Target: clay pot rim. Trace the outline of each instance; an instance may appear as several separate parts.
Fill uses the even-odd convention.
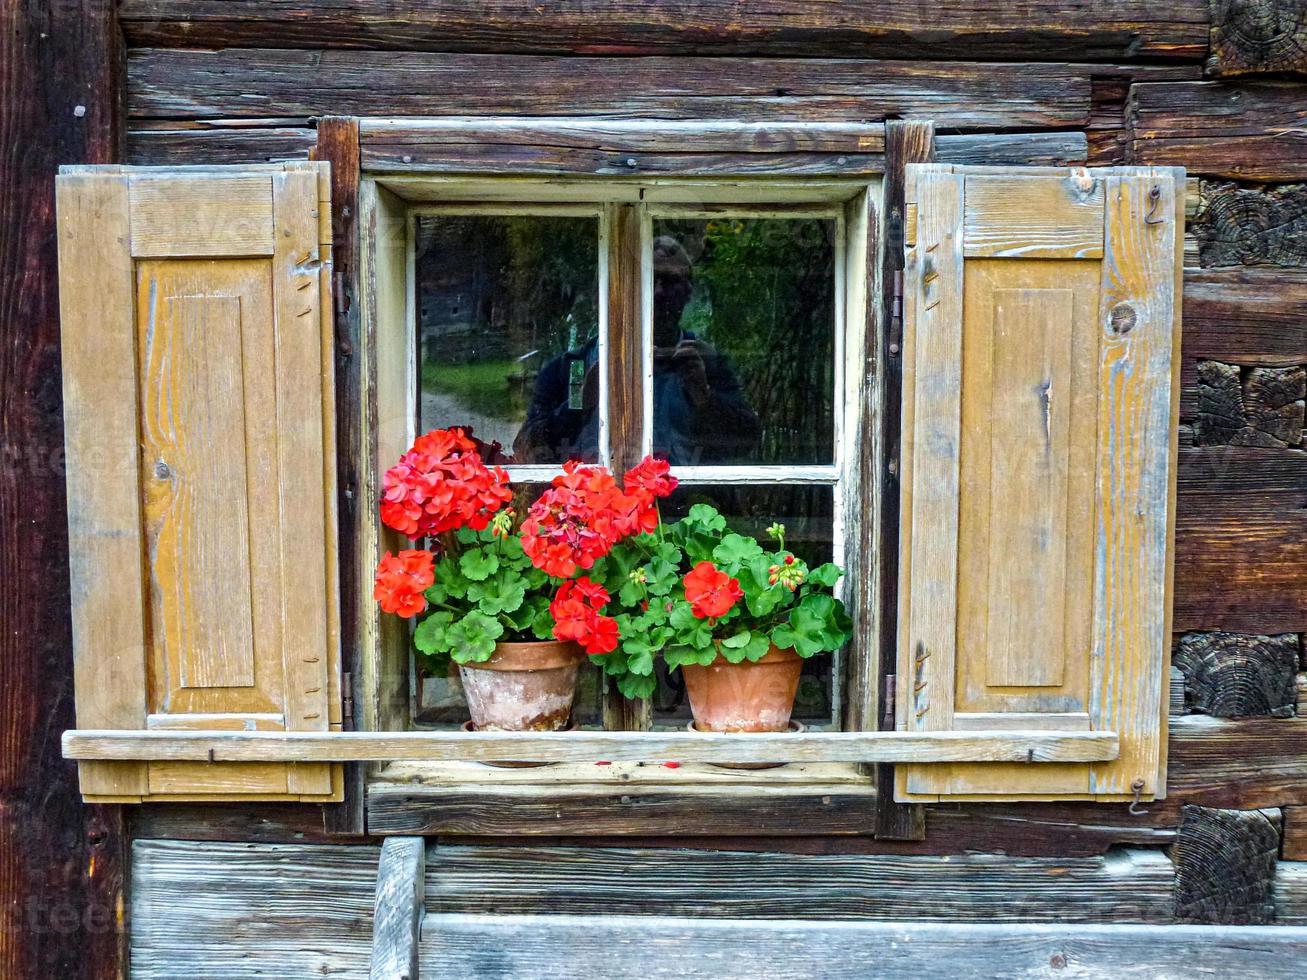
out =
[[[732,662],[720,654],[720,640],[716,641],[719,651],[717,657],[707,665],[697,664],[682,665],[682,669],[686,666],[717,667],[743,667],[783,663],[804,659],[794,649],[784,649],[771,645],[767,653],[761,658],[755,661],[746,659],[739,662]]]
[[[687,730],[694,734],[783,734],[776,732],[766,733],[737,731],[718,731],[710,729],[700,729],[692,718],[687,724]],[[798,720],[791,718],[788,723],[788,728],[784,734],[801,734],[807,731],[807,726]]]
[[[459,669],[490,670],[494,671],[527,672],[558,669],[581,663],[586,659],[586,655],[579,645],[570,641],[549,640],[543,641],[501,642],[496,644],[495,651],[489,659],[483,662],[463,663],[456,662]]]

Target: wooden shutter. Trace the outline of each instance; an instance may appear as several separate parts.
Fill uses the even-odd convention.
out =
[[[234,168],[65,167],[57,182],[64,402],[77,724],[82,729],[340,730],[338,597],[336,593],[332,344],[330,329],[330,208],[327,164],[304,163]],[[160,799],[339,799],[339,768],[323,764],[153,762],[82,762],[81,787],[87,800],[127,802]]]
[[[913,165],[907,176],[901,569],[897,716],[900,731],[1040,729],[1117,732],[1121,756],[1113,762],[1035,765],[970,763],[900,766],[895,777],[897,799],[1133,799],[1165,796],[1165,736],[1178,387],[1183,171],[1170,169],[1034,170]]]

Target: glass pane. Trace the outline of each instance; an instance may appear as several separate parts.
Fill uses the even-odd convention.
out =
[[[811,464],[832,462],[834,441],[835,293],[835,224],[834,220],[722,217],[710,219],[661,219],[654,222],[653,383],[653,442],[655,453],[679,464]]]
[[[575,457],[593,461],[598,456],[598,219],[585,217],[423,215],[417,219],[415,261],[422,429],[468,427],[482,442],[501,444],[495,462],[554,463]]]
[[[775,521],[786,525],[786,545],[811,565],[833,560],[833,490],[831,486],[794,484],[780,485],[683,485],[661,504],[664,519],[670,522],[682,516],[696,503],[709,503],[725,515],[731,529],[766,543],[765,528]],[[839,656],[820,654],[805,661],[792,718],[811,726],[839,728],[836,717]],[[653,718],[658,728],[683,727],[691,717],[680,672],[667,673],[660,660],[657,667],[659,686],[654,695]]]

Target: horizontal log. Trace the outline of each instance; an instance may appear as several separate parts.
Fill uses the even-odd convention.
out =
[[[429,915],[423,926],[419,968],[451,976],[510,976],[523,980],[546,980],[558,976],[559,963],[585,963],[587,972],[617,980],[642,980],[649,975],[648,961],[632,950],[656,950],[659,972],[671,976],[712,976],[726,980],[764,976],[778,980],[803,980],[816,974],[831,980],[860,980],[870,975],[887,980],[912,980],[946,971],[952,977],[1041,976],[1124,977],[1182,977],[1198,972],[1215,976],[1254,976],[1268,980],[1297,980],[1307,948],[1307,929],[1210,926],[936,924],[912,922],[815,923],[804,921],[707,920],[669,917],[458,915]]]
[[[126,162],[132,165],[171,166],[180,165],[209,165],[251,163],[268,163],[307,159],[316,142],[315,130],[305,127],[277,127],[268,129],[245,128],[202,129],[132,129],[127,133]]]
[[[1298,268],[1307,267],[1307,183],[1268,187],[1250,187],[1230,182],[1202,181],[1200,185],[1199,206],[1187,229],[1194,239],[1197,263],[1207,267],[1267,265]]]
[[[876,826],[875,791],[869,787],[794,787],[734,786],[724,789],[613,788],[578,785],[539,785],[511,790],[501,787],[414,787],[373,782],[368,792],[368,828],[374,834],[416,834],[540,836],[665,836],[671,838],[738,835],[767,838],[807,835],[871,835]]]
[[[1307,804],[1307,718],[1225,720],[1202,715],[1188,715],[1169,720],[1168,789],[1166,801],[1152,804],[1150,819],[1178,822],[1179,808],[1186,803],[1237,809],[1253,809]]]
[[[837,5],[805,0],[746,0],[725,4],[688,0],[591,0],[581,5],[544,5],[505,0],[419,0],[401,5],[385,0],[286,0],[272,5],[262,0],[124,0],[118,15],[131,46],[252,47],[272,46],[560,53],[787,55],[938,57],[940,50],[963,56],[1107,60],[1125,58],[1201,60],[1208,48],[1208,0],[1173,0],[1162,7],[1147,0],[1117,0],[1110,4],[1069,3],[1064,0],[969,0],[967,4],[921,5],[888,0],[847,0]]]
[[[1284,821],[1282,844],[1282,856],[1286,861],[1307,862],[1307,807],[1287,807],[1283,809]],[[1307,904],[1307,889],[1304,890],[1303,900]]]
[[[1274,898],[1276,910],[1276,923],[1282,926],[1307,926],[1307,861],[1282,861],[1278,864],[1274,886]]]
[[[935,137],[935,161],[943,163],[974,165],[1049,166],[1056,167],[1086,165],[1090,148],[1085,132],[1055,132],[1051,133],[1010,133],[943,134]]]
[[[1134,84],[1129,102],[1130,158],[1134,163],[1185,167],[1191,173],[1264,181],[1307,179],[1307,106],[1304,102],[1302,85],[1289,82],[1181,82],[1159,81]]]
[[[129,932],[132,980],[175,980],[179,977],[222,977],[231,980],[277,977],[367,976],[372,935],[373,902],[379,850],[377,846],[328,846],[166,841],[136,841],[132,847],[130,928]]]
[[[1162,851],[1124,850],[1093,858],[1021,858],[998,855],[797,855],[727,851],[674,851],[632,848],[439,846],[428,851],[426,893],[429,913],[523,913],[636,915],[665,914],[705,917],[750,917],[789,916],[813,920],[899,918],[921,921],[1060,921],[1073,914],[1081,922],[1167,922],[1173,919],[1174,866]]]
[[[250,117],[310,117],[327,114],[370,116],[568,116],[767,121],[878,121],[895,116],[933,119],[938,127],[969,130],[1076,129],[1089,118],[1091,77],[1105,73],[1154,78],[1188,74],[1188,69],[1033,63],[919,62],[892,60],[564,57],[335,50],[240,49],[200,50],[148,48],[128,54],[127,113],[134,119],[192,119]]]
[[[69,730],[63,734],[63,755],[69,759],[224,762],[330,762],[450,760],[483,761],[523,760],[569,762],[621,761],[746,762],[822,762],[902,761],[925,762],[1084,762],[1116,759],[1120,742],[1113,732],[994,731],[990,732],[877,732],[759,733],[614,732],[487,732],[435,731],[322,733],[291,731],[111,731]]]

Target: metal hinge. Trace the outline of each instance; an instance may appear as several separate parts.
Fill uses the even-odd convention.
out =
[[[896,724],[896,674],[889,674],[885,676],[882,721],[880,730],[887,731],[895,730]]]
[[[899,355],[903,331],[903,300],[904,278],[903,270],[895,270],[892,277],[891,288],[890,320],[887,340],[889,353],[893,356]]]
[[[352,673],[344,672],[341,679],[342,703],[342,731],[355,731],[354,705]]]

